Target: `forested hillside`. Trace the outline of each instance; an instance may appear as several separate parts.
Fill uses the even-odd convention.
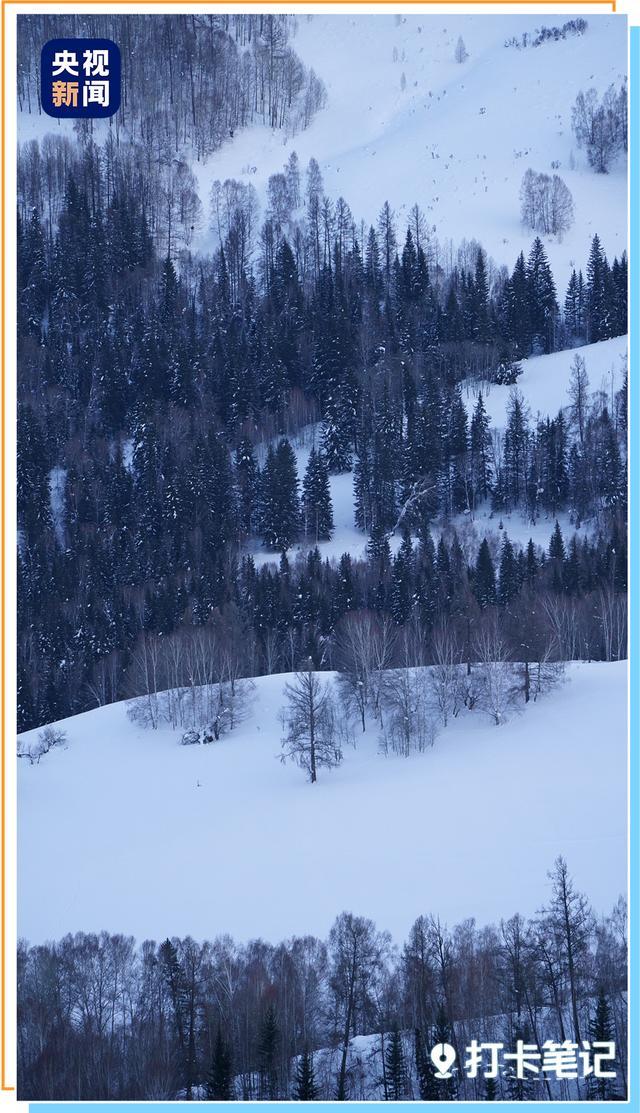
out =
[[[307,200],[295,247],[272,218],[257,232],[256,265],[250,268],[253,244],[237,234],[243,223],[241,202],[231,211],[226,241],[213,259],[184,259],[179,273],[171,257],[157,258],[141,199],[124,178],[110,196],[98,161],[86,166],[90,148],[79,148],[66,185],[56,234],[47,236],[37,207],[19,220],[21,393],[19,424],[21,724],[34,725],[134,691],[138,681],[129,675],[132,651],[143,639],[208,622],[235,629],[244,674],[293,667],[302,655],[326,662],[324,645],[346,612],[364,608],[391,615],[401,627],[418,609],[425,636],[444,615],[477,617],[494,604],[528,607],[547,590],[571,597],[587,625],[576,638],[575,654],[607,657],[592,600],[624,589],[626,393],[592,396],[583,358],[574,359],[566,410],[534,422],[516,385],[522,356],[619,334],[626,329],[626,260],[609,262],[597,237],[565,299],[558,293],[539,237],[509,272],[491,268],[480,245],[462,252],[450,275],[430,269],[419,207],[402,236],[388,205],[362,244],[346,202],[334,208],[323,193],[317,165],[297,187]],[[529,520],[568,511],[575,526],[589,519],[596,528],[578,539],[556,532],[551,550],[515,551],[509,542],[464,553],[454,533],[439,540],[430,527],[488,502],[497,513],[518,507]],[[354,524],[370,536],[369,561],[321,561],[313,546],[333,533],[328,475],[354,467]],[[506,429],[496,442],[483,402],[482,382],[515,383]],[[310,422],[321,423],[305,476],[298,477],[290,438]],[[279,568],[256,568],[244,544],[255,538],[283,558]],[[284,555],[301,536],[309,546],[308,558],[291,566]],[[470,421],[460,387],[472,379],[479,383]],[[388,538],[396,531],[405,541],[392,560]]]
[[[566,287],[554,277],[544,240],[535,230],[539,205],[553,216],[554,177],[526,178],[522,220],[532,226],[529,249],[497,263],[476,237],[444,250],[419,201],[401,219],[388,199],[373,225],[360,219],[359,199],[330,196],[316,158],[301,166],[290,137],[324,109],[322,81],[295,56],[295,22],[289,17],[244,16],[151,18],[78,17],[71,30],[117,37],[124,55],[125,107],[111,128],[83,127],[27,141],[19,152],[18,270],[19,392],[18,435],[19,605],[19,723],[23,729],[149,688],[148,654],[159,660],[153,686],[166,682],[170,640],[191,642],[203,625],[231,647],[238,676],[293,669],[310,656],[317,668],[329,668],[341,622],[352,612],[372,612],[401,631],[418,622],[420,647],[402,663],[429,663],[433,631],[447,620],[468,662],[483,625],[498,618],[510,652],[519,654],[523,614],[536,615],[526,656],[615,659],[625,650],[626,372],[618,359],[607,390],[584,347],[626,332],[626,256],[612,257],[598,235],[586,236]],[[214,182],[204,198],[194,164],[251,123],[288,135],[288,154],[260,202],[250,175]],[[561,409],[532,413],[518,385],[524,359],[567,350]],[[40,41],[55,31],[55,19],[42,16],[21,20],[19,87],[24,121],[37,114],[35,65]],[[604,100],[589,96],[574,107],[577,143],[586,117],[608,131],[608,158],[623,157],[623,87]],[[331,496],[334,477],[353,475],[353,527],[367,544],[355,554],[342,541]],[[504,425],[490,424],[488,391],[512,386]],[[202,254],[189,249],[201,220],[208,219],[216,246]],[[514,514],[531,529],[528,547],[501,528]],[[296,458],[301,440],[314,445],[302,471]],[[541,518],[550,522],[544,539],[535,530]],[[275,563],[257,559],[259,547],[273,554]],[[572,25],[559,38],[586,34]]]

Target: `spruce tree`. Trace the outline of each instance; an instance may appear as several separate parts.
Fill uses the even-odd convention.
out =
[[[429,1057],[428,1050],[425,1048],[421,1031],[416,1029],[414,1035],[415,1061],[417,1079],[420,1101],[438,1101],[440,1096],[438,1082],[435,1077],[434,1070]]]
[[[260,519],[262,536],[265,544],[269,549],[282,552],[289,549],[299,535],[301,514],[298,493],[298,480],[295,454],[288,440],[282,439],[275,450],[270,446],[260,482],[261,496]]]
[[[303,494],[302,501],[305,536],[316,543],[321,540],[327,540],[331,538],[334,526],[328,471],[323,453],[318,451],[314,447],[311,451],[303,482]]]
[[[595,1011],[589,1026],[589,1034],[592,1042],[612,1043],[616,1037],[609,1004],[604,987],[600,984],[597,997]],[[591,1100],[603,1101],[612,1100],[618,1096],[614,1079],[590,1076],[588,1083],[588,1093]],[[612,1071],[612,1065],[608,1062],[607,1070]]]
[[[266,1009],[262,1019],[259,1035],[258,1052],[259,1074],[259,1099],[272,1101],[278,1099],[278,1080],[277,1061],[280,1038],[280,1033],[274,1006],[270,1004]]]
[[[258,487],[259,473],[251,442],[247,439],[243,439],[236,450],[235,457],[235,472],[237,500],[238,530],[241,538],[246,538],[252,535],[257,525],[258,497]]]
[[[501,554],[499,574],[499,602],[503,605],[507,605],[517,594],[519,590],[519,573],[518,562],[514,552],[513,545],[505,532],[503,539]]]
[[[405,1100],[408,1093],[408,1083],[406,1065],[401,1034],[396,1028],[389,1037],[385,1051],[386,1100],[397,1101]]]
[[[557,316],[556,288],[546,253],[540,237],[536,237],[531,249],[527,264],[527,280],[528,284],[532,334],[535,339],[535,346],[542,352],[548,353],[554,350]]]
[[[563,535],[557,518],[549,545],[549,561],[551,565],[553,573],[552,583],[555,591],[560,592],[563,590],[564,580],[564,567],[566,556]]]
[[[586,270],[586,309],[587,343],[593,343],[606,338],[608,334],[608,308],[606,300],[606,262],[597,233],[593,238]]]
[[[490,492],[491,471],[490,462],[491,437],[489,420],[481,390],[478,395],[471,422],[470,431],[470,453],[471,479],[474,502],[486,500]]]
[[[315,1075],[313,1058],[313,1054],[306,1047],[299,1058],[296,1070],[296,1075],[293,1094],[294,1100],[301,1101],[315,1101],[319,1099],[319,1090],[315,1080]]]
[[[453,1046],[454,1040],[454,1033],[448,1018],[444,1003],[440,1002],[436,1015],[436,1018],[432,1033],[432,1047],[441,1044],[448,1044]],[[451,1071],[451,1077],[443,1080],[436,1080],[441,1101],[455,1101],[458,1096],[458,1084],[455,1065]]]
[[[233,1101],[235,1097],[231,1051],[229,1046],[222,1034],[220,1025],[217,1032],[210,1071],[207,1080],[206,1088],[208,1100],[221,1101]]]
[[[484,609],[495,604],[497,600],[495,570],[488,543],[485,537],[480,545],[476,563],[473,587],[475,596],[480,607]]]

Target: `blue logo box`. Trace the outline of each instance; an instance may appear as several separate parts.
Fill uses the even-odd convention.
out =
[[[43,111],[55,118],[105,118],[113,115],[120,108],[121,92],[121,60],[119,46],[109,39],[60,38],[48,41],[43,47],[41,53],[41,100]]]

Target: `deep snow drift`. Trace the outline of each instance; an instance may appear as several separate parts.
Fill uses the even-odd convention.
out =
[[[402,941],[416,916],[433,911],[450,924],[472,915],[481,923],[518,912],[532,915],[549,894],[546,872],[561,852],[597,910],[606,912],[626,886],[626,663],[569,665],[566,683],[498,728],[479,713],[465,713],[439,734],[432,750],[409,758],[380,756],[374,732],[357,736],[358,749],[347,748],[341,768],[320,772],[318,784],[310,786],[297,766],[280,764],[281,712],[285,675],[256,679],[251,712],[245,722],[216,745],[183,747],[172,730],[148,731],[131,724],[123,702],[65,720],[68,746],[45,755],[38,766],[19,760],[19,932],[33,942],[79,930],[113,930],[157,939],[174,934],[204,938],[228,931],[240,940],[259,935],[271,940],[307,932],[324,935],[340,910],[368,915]]]

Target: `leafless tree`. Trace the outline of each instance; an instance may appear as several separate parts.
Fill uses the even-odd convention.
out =
[[[509,712],[517,706],[518,693],[509,651],[495,616],[491,616],[477,631],[475,639],[475,653],[480,664],[479,675],[478,706],[488,714],[497,725],[504,723],[508,717]]]
[[[354,611],[346,614],[337,626],[335,641],[335,661],[339,673],[340,689],[345,706],[356,713],[360,719],[363,733],[366,729],[366,711],[373,699],[374,681],[374,672],[378,666],[376,650],[376,644],[381,635],[379,618],[371,611]]]
[[[556,174],[550,176],[544,173],[538,173],[529,168],[523,177],[520,193],[522,223],[531,229],[546,234],[552,234],[560,237],[571,227],[574,217],[573,202],[571,194],[565,182]]]
[[[589,381],[584,357],[575,354],[570,368],[569,393],[571,401],[570,411],[572,423],[578,434],[581,446],[583,445],[588,414],[589,396]]]
[[[433,633],[431,645],[434,662],[430,670],[431,686],[443,726],[446,727],[450,717],[457,715],[464,701],[462,669],[463,655],[454,630],[448,624],[441,624]]]
[[[297,673],[293,681],[284,685],[287,704],[284,714],[286,733],[282,740],[282,761],[293,760],[306,772],[311,783],[316,783],[318,768],[331,768],[340,764],[342,756],[336,729],[336,720],[332,696],[328,682],[320,678],[313,668],[313,662],[309,659],[306,669]]]

